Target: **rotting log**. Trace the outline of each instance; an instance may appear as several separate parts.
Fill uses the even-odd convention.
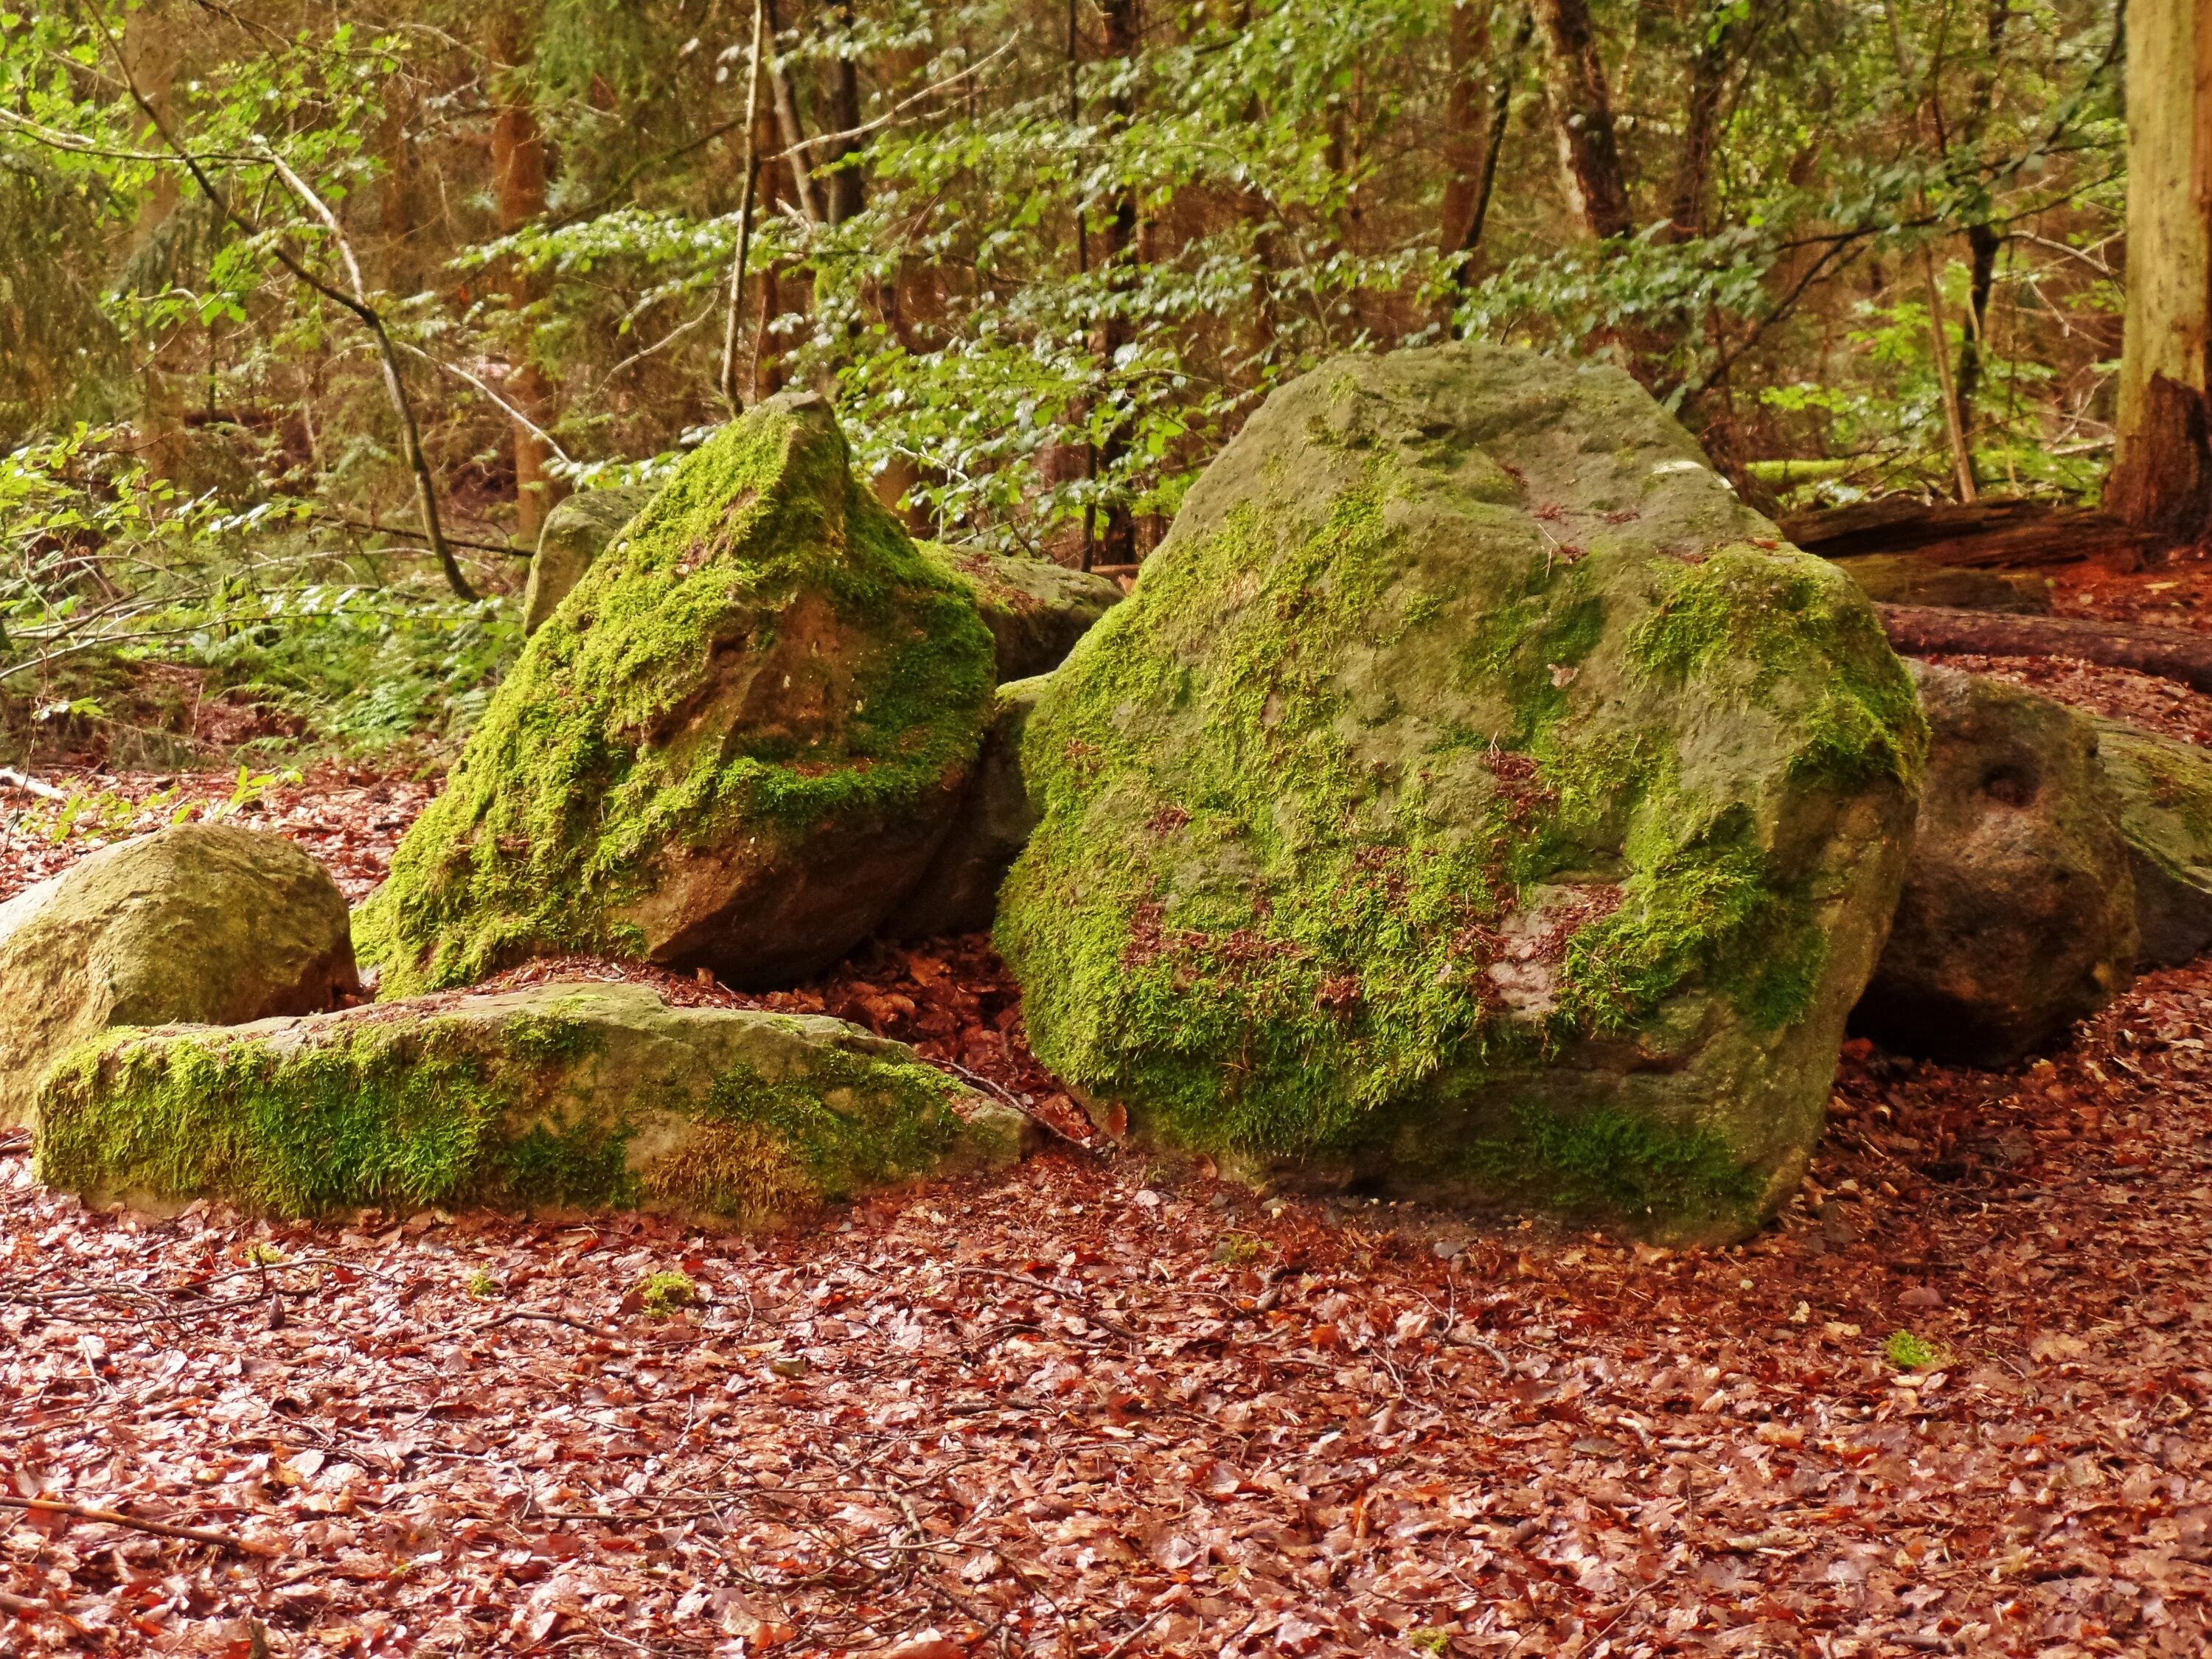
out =
[[[1946,608],[1877,605],[1875,608],[1893,647],[1907,656],[1956,653],[2008,657],[2070,658],[2173,680],[2201,691],[2212,692],[2212,635],[2188,630],[2120,623],[1962,611]]]
[[[2165,538],[2130,526],[2106,514],[2055,507],[2040,501],[1991,499],[1970,504],[1929,504],[1895,498],[1785,515],[1780,526],[1791,543],[1805,550],[1837,561],[1877,554],[1911,554],[1930,562],[1972,567],[2024,567],[2068,563],[2099,557],[2146,558],[2165,545]]]

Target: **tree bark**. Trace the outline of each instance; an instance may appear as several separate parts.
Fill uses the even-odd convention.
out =
[[[2190,630],[2075,619],[1877,604],[1875,610],[1893,647],[1905,655],[1963,653],[2015,657],[2069,657],[2173,680],[2200,691],[2212,692],[2212,635]]]
[[[1702,35],[1692,57],[1689,92],[1670,192],[1668,240],[1677,242],[1692,240],[1705,235],[1707,198],[1718,118],[1737,34],[1735,24],[1725,16]]]
[[[526,97],[513,88],[495,113],[490,149],[495,178],[498,225],[502,234],[511,234],[544,212],[549,169],[544,139]],[[548,451],[542,439],[528,425],[514,422],[513,448],[516,492],[516,539],[526,545],[534,545],[545,514],[567,490],[547,472]],[[529,350],[529,331],[525,328],[515,347],[516,362],[503,390],[519,410],[541,428],[549,423],[549,390]],[[505,273],[509,301],[518,314],[525,312],[536,297],[536,283],[518,264]],[[501,54],[511,67],[522,57],[520,40],[510,35]]]
[[[1963,329],[1954,381],[1961,431],[1966,436],[1971,465],[1975,404],[1984,371],[1989,307],[1993,290],[1996,265],[2004,239],[1990,223],[1982,219],[1966,226],[1970,257],[1969,310]],[[2011,15],[2012,0],[1988,0],[1985,14],[1985,52],[1976,69],[1968,123],[1961,137],[1968,144],[1978,144],[1985,132],[1993,108],[2004,40]]]
[[[1576,206],[1594,237],[1606,240],[1633,234],[1632,214],[1611,110],[1608,87],[1587,0],[1534,0],[1534,15],[1547,38],[1549,83],[1562,152]]]
[[[1487,81],[1492,70],[1488,0],[1455,0],[1448,24],[1448,82],[1443,156],[1448,173],[1442,208],[1441,246],[1447,250],[1462,250],[1474,218],[1484,167],[1488,118]]]
[[[1137,206],[1133,191],[1124,185],[1116,191],[1112,213],[1103,228],[1097,255],[1098,267],[1109,274],[1109,286],[1117,290],[1127,285],[1127,263],[1137,252]],[[1095,563],[1132,564],[1137,558],[1135,519],[1126,501],[1115,501],[1103,508],[1092,555]],[[1139,51],[1141,27],[1138,0],[1102,0],[1103,57],[1110,62],[1127,63]],[[1109,308],[1094,332],[1093,347],[1103,377],[1109,373],[1115,355],[1131,338],[1127,322],[1116,309]],[[1110,474],[1127,452],[1127,434],[1118,424],[1109,425],[1098,440],[1097,471]],[[1127,126],[1133,110],[1124,90],[1109,100],[1106,125],[1110,137],[1117,137]]]
[[[845,137],[824,146],[821,160],[825,167],[835,167],[826,175],[824,210],[829,224],[842,224],[860,214],[866,202],[862,175],[855,167],[837,166],[861,149],[862,139]],[[830,77],[828,125],[831,132],[848,133],[862,125],[857,64],[848,54],[840,56]],[[827,9],[831,23],[842,33],[849,33],[854,19],[851,0],[831,0]]]
[[[2128,173],[2126,306],[2115,464],[2104,495],[2107,509],[2128,522],[2182,542],[2212,534],[2212,21],[2201,0],[2127,0]]]

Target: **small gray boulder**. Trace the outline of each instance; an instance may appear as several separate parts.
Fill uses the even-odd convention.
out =
[[[2116,803],[2098,763],[2098,732],[2088,718],[2021,688],[1954,670],[1917,663],[1911,665],[1930,730],[1929,756],[1911,861],[1887,944],[1853,1018],[1853,1028],[1896,1050],[1953,1063],[1997,1068],[2013,1064],[2105,1004],[2130,981],[2136,951],[2136,891]]]
[[[328,1009],[359,991],[345,900],[325,869],[286,838],[228,824],[180,824],[106,848],[0,905],[0,1124],[30,1121],[40,1075],[66,1049],[109,1027],[187,1021],[221,1025]]]
[[[2139,935],[2138,962],[2153,965],[2173,965],[2191,960],[2212,943],[2212,754],[2194,744],[2154,735],[2112,720],[2098,720],[2099,761],[2117,801],[2120,830],[2127,847],[2133,875]]]
[[[532,564],[524,599],[525,635],[533,634],[573,589],[599,556],[657,492],[652,486],[623,486],[591,490],[565,497],[547,514]]]

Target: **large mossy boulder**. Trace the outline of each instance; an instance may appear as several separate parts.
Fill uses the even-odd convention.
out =
[[[1954,1063],[1998,1068],[2015,1062],[2108,1002],[2130,979],[2136,948],[2136,895],[2116,802],[2100,769],[2098,731],[2087,717],[2014,685],[1944,667],[1913,665],[1930,732],[1929,759],[1911,861],[1889,938],[1853,1026],[1893,1049]]]
[[[227,824],[181,824],[93,852],[64,873],[26,890],[0,907],[0,1125],[30,1121],[40,1075],[67,1048],[109,1027],[185,1020],[221,1024],[329,1009],[359,991],[344,899],[325,869],[284,837]]]
[[[710,969],[734,986],[786,983],[828,966],[873,932],[921,878],[962,798],[992,704],[993,641],[965,586],[923,554],[850,471],[845,441],[823,399],[800,393],[767,401],[695,451],[527,644],[464,750],[445,790],[402,840],[388,881],[359,918],[358,945],[383,971],[386,994],[467,984],[532,955],[586,951]]]
[[[563,498],[546,516],[532,559],[524,596],[524,629],[533,635],[620,532],[649,502],[655,490],[647,486],[623,486],[586,491]]]
[[[2139,964],[2172,965],[2189,961],[2212,945],[2212,754],[2195,744],[2151,734],[2113,720],[2096,720],[2099,766],[2117,804],[2120,832],[2127,847],[2135,894],[2138,939],[2136,958]]]
[[[1121,587],[1110,579],[1045,561],[1002,554],[985,549],[923,543],[923,550],[969,583],[994,644],[998,678],[1002,684],[1048,673],[1065,659],[1076,643],[1123,596]]]
[[[823,1204],[915,1178],[1006,1165],[1022,1155],[1028,1120],[922,1064],[908,1048],[834,1019],[713,1008],[672,1008],[647,987],[557,981],[506,994],[438,996],[225,1029],[185,1025],[116,1031],[67,1055],[44,1083],[35,1161],[40,1179],[89,1199],[158,1210],[209,1197],[264,1212],[304,1217],[365,1206],[404,1212],[430,1206],[483,1205],[538,1212],[640,1207],[744,1227],[769,1226]]]
[[[997,937],[1021,984],[1032,1047],[1106,1119],[1276,1179],[1449,1200],[1484,1195],[1609,1218],[1651,1236],[1683,1239],[1740,1236],[1793,1188],[1820,1133],[1845,1018],[1872,967],[1902,875],[1925,735],[1910,682],[1864,599],[1834,566],[1792,550],[1711,471],[1691,438],[1625,374],[1492,347],[1462,345],[1334,362],[1274,394],[1204,476],[1128,597],[1079,643],[1029,720],[1023,766],[1042,819],[1003,890]]]
[[[993,927],[1003,879],[1035,830],[1038,816],[1022,772],[1022,742],[1028,719],[1043,696],[1050,677],[1038,676],[1000,686],[993,720],[985,738],[973,782],[951,830],[921,883],[881,930],[886,938],[908,939],[988,931]]]

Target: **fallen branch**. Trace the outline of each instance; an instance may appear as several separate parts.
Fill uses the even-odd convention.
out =
[[[46,1498],[29,1498],[0,1496],[0,1506],[37,1513],[54,1514],[94,1522],[120,1526],[161,1536],[197,1542],[252,1555],[272,1556],[279,1553],[273,1547],[248,1541],[229,1534],[141,1519],[120,1512]]]
[[[600,1328],[563,1314],[517,1310],[507,1312],[477,1325],[474,1329],[477,1334],[482,1334],[502,1325],[518,1321],[532,1321],[561,1325],[600,1340],[619,1342],[624,1340],[621,1332]]]
[[[69,792],[11,768],[0,768],[0,781],[43,799],[65,802],[70,798]]]
[[[2200,691],[2212,692],[2212,635],[2181,629],[2080,619],[2021,616],[1930,607],[1876,605],[1876,610],[1893,645],[1903,654],[1917,656],[1950,653],[2008,657],[2066,657],[2173,680]]]
[[[0,1613],[27,1621],[43,1617],[51,1618],[63,1624],[73,1634],[81,1635],[88,1633],[88,1626],[62,1609],[49,1603],[4,1592],[0,1592]]]

